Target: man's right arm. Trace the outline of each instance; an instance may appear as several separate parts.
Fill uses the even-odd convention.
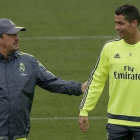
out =
[[[105,47],[104,47],[100,55],[96,64],[93,69],[93,70],[90,75],[88,82],[88,85],[86,90],[83,96],[83,98],[80,104],[79,124],[83,132],[86,132],[88,127],[89,127],[88,120],[88,112],[92,110],[95,106],[103,90],[105,83],[106,80],[108,75],[109,69],[108,54],[106,53],[108,53]]]

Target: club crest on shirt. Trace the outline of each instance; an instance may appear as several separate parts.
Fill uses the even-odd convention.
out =
[[[20,75],[23,76],[25,76],[28,75],[24,73],[26,69],[24,64],[22,63],[20,63],[19,70],[21,73]]]

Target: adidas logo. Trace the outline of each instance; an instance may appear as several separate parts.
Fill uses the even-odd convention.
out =
[[[113,57],[116,58],[120,58],[119,54],[118,53]]]

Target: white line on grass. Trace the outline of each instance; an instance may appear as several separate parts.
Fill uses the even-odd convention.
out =
[[[23,40],[66,40],[81,39],[111,39],[117,37],[115,36],[45,36],[43,37],[24,37],[20,39]]]
[[[31,118],[32,121],[37,121],[50,120],[78,120],[78,117],[49,117],[51,118],[47,117],[49,118]],[[108,118],[106,117],[87,117],[90,119],[99,120],[103,120]]]

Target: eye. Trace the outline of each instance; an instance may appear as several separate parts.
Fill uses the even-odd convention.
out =
[[[124,23],[123,22],[119,22],[120,25],[124,25]]]
[[[121,25],[125,25],[124,24],[123,22],[115,22],[115,24]]]
[[[12,34],[6,34],[9,36],[15,36]]]
[[[116,25],[123,25],[126,24],[122,21],[114,21]]]

